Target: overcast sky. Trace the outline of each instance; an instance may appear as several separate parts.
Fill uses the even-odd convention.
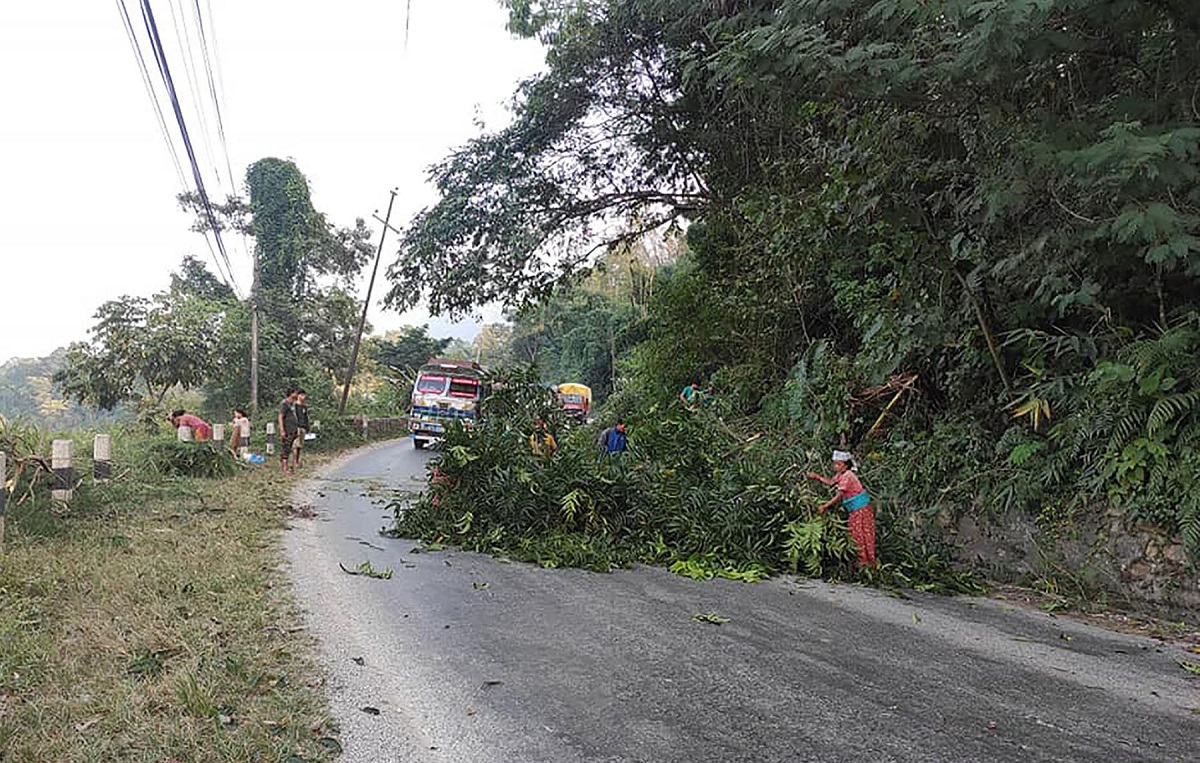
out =
[[[0,3],[0,285],[0,359],[43,355],[86,334],[97,305],[122,294],[149,295],[163,288],[184,254],[194,254],[213,267],[207,247],[174,200],[181,183],[161,133],[115,2],[102,0],[57,0],[53,2]],[[401,224],[436,198],[425,180],[425,168],[477,133],[476,117],[492,128],[507,121],[506,106],[518,81],[540,70],[543,54],[537,43],[512,39],[504,28],[505,15],[496,0],[412,0],[407,49],[404,0],[208,0],[200,6],[212,14],[208,43],[218,47],[225,131],[235,184],[240,188],[246,166],[267,155],[294,159],[310,181],[315,206],[340,226],[364,216],[378,234],[371,212],[384,212],[390,187],[400,189],[392,224]],[[150,0],[211,196],[223,198],[230,189],[210,101],[201,101],[207,120],[198,118],[185,63],[187,43],[175,35],[175,20],[183,24],[198,68],[201,60],[192,0]],[[397,315],[372,308],[371,320],[379,330],[429,320],[424,314]],[[248,289],[251,261],[237,239],[228,242],[237,282]],[[137,0],[125,0],[143,46],[147,43]],[[180,145],[168,101],[163,101],[173,141]],[[208,96],[203,70],[196,71],[201,96]],[[373,303],[387,289],[381,276]],[[211,124],[207,142],[200,121]],[[387,246],[384,268],[395,252]]]

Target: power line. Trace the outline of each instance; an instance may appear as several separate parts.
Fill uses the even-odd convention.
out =
[[[209,79],[210,89],[217,120],[218,135],[226,166],[231,195],[236,195],[238,191],[237,185],[232,169],[223,120],[225,92],[218,37],[210,0],[205,0],[208,21],[206,34],[202,16],[197,7],[197,15],[202,42],[205,52],[206,72]],[[253,258],[247,245],[246,236],[242,233],[240,241],[243,256],[254,266]],[[213,89],[213,68],[207,56],[208,45],[207,40],[210,35],[212,39],[211,49],[212,53],[211,58],[216,70],[216,87]]]
[[[218,115],[218,127],[228,169],[229,165],[229,154],[225,138],[221,105],[225,103],[225,93],[223,73],[221,62],[219,41],[213,16],[211,2],[207,0],[205,2],[208,11],[209,27],[211,31],[213,59],[216,65],[216,71],[220,100],[217,111]],[[233,183],[230,169],[231,183]]]
[[[161,134],[168,149],[181,187],[186,189],[187,185],[178,153],[168,131],[165,118],[157,92],[153,85],[145,59],[131,22],[124,0],[116,0],[116,4],[119,10],[146,89],[157,118]]]
[[[231,187],[233,183],[233,175],[231,170],[220,102],[217,92],[216,81],[213,75],[213,69],[209,52],[209,47],[199,0],[194,0],[202,56],[210,94],[215,111],[219,138],[222,146]],[[217,57],[215,31],[212,59]],[[211,4],[206,1],[209,11],[210,26],[212,21]]]
[[[213,151],[207,116],[200,94],[200,90],[197,84],[198,76],[192,44],[192,35],[188,26],[187,17],[179,0],[168,0],[168,6],[170,10],[181,57],[182,58],[194,109],[200,126],[200,132],[206,155],[211,162],[213,171],[219,185],[222,179]],[[183,17],[182,30],[179,16]],[[177,4],[180,12],[176,13]]]
[[[216,261],[219,272],[223,261],[228,277],[227,281],[240,297],[241,293],[233,274],[217,220],[205,187],[171,73],[149,0],[141,0],[142,15],[160,73],[168,92],[192,171],[194,183],[210,228],[212,232],[220,254],[220,259]]]

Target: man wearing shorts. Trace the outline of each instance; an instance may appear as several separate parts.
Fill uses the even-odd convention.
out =
[[[301,389],[297,391],[294,406],[295,415],[297,420],[297,434],[293,441],[293,452],[294,456],[293,469],[299,468],[301,463],[301,453],[306,435],[310,428],[309,414],[306,402],[306,391]]]
[[[287,472],[289,468],[289,460],[298,432],[298,423],[295,406],[297,392],[296,388],[288,388],[286,395],[281,404],[278,419],[278,425],[281,442],[281,472]]]

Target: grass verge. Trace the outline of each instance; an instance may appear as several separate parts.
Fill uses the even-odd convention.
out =
[[[44,763],[51,761],[277,761],[289,763],[325,760],[340,748],[325,709],[314,647],[290,598],[286,575],[280,568],[279,535],[287,520],[292,483],[267,465],[226,479],[158,478],[146,485],[120,481],[109,487],[90,489],[81,504],[63,512],[46,505],[11,507],[6,557],[0,563],[0,760]]]

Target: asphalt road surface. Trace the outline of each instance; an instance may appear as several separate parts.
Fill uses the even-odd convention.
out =
[[[605,574],[547,569],[454,551],[415,553],[418,543],[380,536],[391,517],[383,507],[391,489],[418,490],[429,455],[404,441],[374,446],[330,466],[296,497],[316,509],[315,519],[297,520],[286,539],[296,593],[321,644],[334,715],[340,724],[347,763],[576,761],[657,763],[717,761],[1022,761],[1200,761],[1200,681],[1181,668],[1180,660],[1200,660],[1177,646],[1114,633],[990,600],[919,595],[903,600],[874,590],[783,578],[752,585],[727,581],[694,582],[651,567]],[[389,581],[344,574],[364,561],[395,574]],[[729,621],[719,625],[698,622],[693,616],[713,611]]]

